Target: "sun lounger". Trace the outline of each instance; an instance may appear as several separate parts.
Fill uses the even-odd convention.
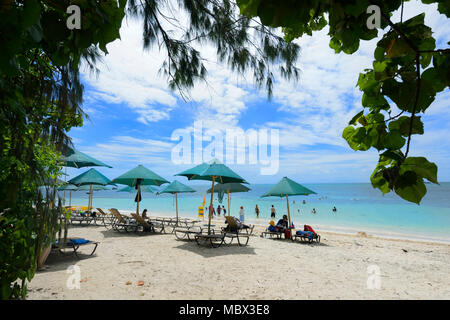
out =
[[[106,227],[104,228],[108,228],[111,227],[111,223],[113,219],[113,217],[111,214],[107,213],[101,208],[97,208],[97,214],[94,218],[94,221],[95,225],[102,225]]]
[[[274,238],[281,239],[284,234],[284,231],[269,231],[267,228],[265,231],[261,232],[261,234],[260,236],[264,238],[267,236],[269,236],[271,238],[276,237]]]
[[[72,213],[72,214],[69,221],[70,221],[70,224],[81,225],[86,224],[84,225],[88,225],[95,219],[87,214],[88,213],[84,214]]]
[[[164,227],[165,228],[163,223],[155,222],[151,222],[150,220],[146,221],[145,219],[138,215],[134,213],[130,215],[144,228],[144,231],[146,231],[158,233],[162,233],[164,231]]]
[[[112,222],[111,227],[116,231],[123,231],[127,232],[127,233],[131,231],[136,232],[139,226],[139,224],[135,221],[123,216],[117,209],[111,207],[110,211],[113,215],[115,218]]]
[[[94,247],[92,251],[89,255],[93,255],[99,243],[99,242],[87,240],[80,238],[72,238],[68,239],[64,247],[73,249],[73,253],[79,260],[80,258],[78,255],[78,250],[81,246],[90,245],[94,245]],[[58,251],[62,254],[64,254],[63,250],[59,247],[58,243],[56,243],[52,245],[52,249]]]
[[[195,235],[195,240],[199,246],[202,245],[211,245],[211,247],[215,248],[219,247],[224,243],[225,239],[225,233],[220,233],[205,234],[201,233]]]
[[[310,237],[303,231],[299,230],[302,231],[298,235],[296,231],[291,237],[293,241],[295,241],[299,239],[301,242],[306,241],[307,241],[311,244],[314,240],[318,243],[320,243],[321,238],[319,234],[315,233],[314,232],[312,237]]]
[[[254,226],[238,225],[237,221],[231,216],[225,216],[227,227],[221,229],[224,234],[225,234],[225,238],[229,238],[230,242],[228,243],[224,240],[226,244],[231,244],[234,239],[237,239],[239,246],[245,246],[248,244],[249,238],[253,231]]]
[[[189,226],[185,227],[178,227],[174,228],[174,233],[177,239],[182,240],[195,240],[195,235],[202,234],[204,229],[202,227],[198,226]]]

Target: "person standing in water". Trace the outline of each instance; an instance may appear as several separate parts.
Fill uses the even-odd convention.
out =
[[[245,220],[245,215],[243,206],[240,207],[239,216],[239,220],[243,223]]]
[[[276,214],[276,209],[275,211],[274,205],[272,205],[271,210],[271,218],[275,218]]]
[[[259,218],[259,209],[257,204],[255,208],[256,217]]]
[[[222,206],[223,215],[225,216],[227,212],[224,206]]]
[[[217,215],[220,216],[221,212],[221,207],[222,206],[218,205],[217,210]]]

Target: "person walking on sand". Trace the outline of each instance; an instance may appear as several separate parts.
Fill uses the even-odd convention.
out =
[[[245,220],[245,214],[243,206],[240,207],[239,216],[240,217],[239,220],[243,223]]]
[[[224,206],[222,204],[222,211],[224,216],[226,216],[227,211],[226,210]]]
[[[218,216],[220,216],[221,212],[221,206],[219,205],[218,204],[217,211]]]
[[[271,207],[271,218],[275,218],[276,214],[276,211],[273,204]]]
[[[259,209],[257,204],[255,208],[256,217],[259,218]]]
[[[147,209],[144,209],[142,213],[142,218],[145,219],[147,218]]]

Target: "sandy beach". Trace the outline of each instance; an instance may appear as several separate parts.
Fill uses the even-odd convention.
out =
[[[221,300],[232,299],[450,299],[450,244],[388,239],[363,234],[353,235],[316,231],[323,237],[320,244],[297,243],[287,240],[264,239],[259,236],[264,227],[257,226],[248,246],[240,247],[235,244],[218,248],[200,247],[194,242],[177,240],[173,234],[122,234],[101,226],[74,226],[69,229],[69,237],[79,237],[100,242],[94,256],[88,255],[92,249],[87,246],[80,249],[80,260],[70,254],[62,256],[53,252],[46,261],[47,270],[38,271],[29,285],[28,299],[217,299]],[[71,265],[79,266],[81,272],[79,289],[68,289],[67,283],[72,274],[66,270]],[[380,270],[380,289],[368,289],[367,282],[373,270]],[[216,220],[217,229],[222,220]]]

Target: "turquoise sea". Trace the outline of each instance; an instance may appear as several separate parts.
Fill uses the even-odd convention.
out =
[[[396,237],[419,238],[425,240],[436,240],[450,242],[450,181],[439,185],[427,184],[428,193],[422,201],[421,205],[406,202],[391,192],[383,197],[380,191],[373,189],[370,184],[362,183],[336,184],[303,184],[307,187],[315,191],[318,195],[302,196],[289,197],[291,217],[294,223],[298,227],[308,224],[319,231],[355,232],[362,231],[370,234]],[[249,185],[251,191],[244,193],[236,193],[231,195],[231,214],[237,216],[240,206],[244,206],[246,222],[268,225],[270,218],[270,206],[274,205],[277,212],[276,219],[287,213],[286,200],[274,197],[264,198],[259,197],[270,189],[273,185],[257,184]],[[109,208],[113,207],[125,211],[135,211],[136,207],[134,200],[135,194],[109,190],[94,192],[93,207]],[[211,185],[193,185],[186,181],[181,181],[197,190],[196,193],[178,195],[179,215],[186,217],[197,217],[198,208],[202,203],[205,195],[208,206],[210,198],[206,191]],[[148,193],[143,193],[143,200],[140,205],[141,211],[146,207],[151,215],[175,216],[175,205],[174,196],[167,194],[159,195]],[[72,192],[72,205],[87,206],[88,196],[85,191]],[[260,216],[257,220],[254,209],[256,204],[260,209]],[[225,195],[222,203],[227,209],[227,196]],[[217,193],[214,197],[214,207],[218,206]],[[337,207],[337,213],[332,212],[333,205]],[[67,205],[69,198],[68,191],[66,193]],[[314,207],[317,213],[311,214]]]

